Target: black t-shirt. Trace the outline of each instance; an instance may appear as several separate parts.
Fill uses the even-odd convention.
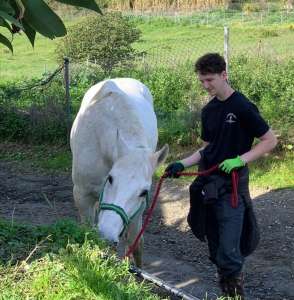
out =
[[[224,101],[219,100],[215,97],[202,109],[201,118],[202,126],[201,139],[209,143],[201,152],[202,162],[206,168],[208,168],[223,161],[223,160],[236,157],[237,155],[241,155],[247,152],[251,149],[253,141],[255,137],[260,137],[266,133],[269,129],[268,125],[260,115],[257,107],[242,94],[236,91],[231,96]]]

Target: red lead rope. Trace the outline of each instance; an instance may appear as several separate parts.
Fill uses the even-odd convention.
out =
[[[142,235],[150,221],[150,218],[152,214],[156,204],[163,180],[167,177],[166,173],[161,176],[157,185],[155,193],[153,197],[151,205],[147,212],[143,225],[140,231],[136,237],[133,243],[129,248],[127,252],[124,257],[129,257],[134,251],[137,247],[137,245]],[[232,182],[231,205],[235,209],[238,205],[238,175],[237,173],[234,169],[231,174]],[[196,172],[184,172],[178,173],[178,175],[183,176],[206,176],[210,174],[214,171],[218,169],[219,167],[220,166],[216,165],[212,167],[211,168],[204,171]]]

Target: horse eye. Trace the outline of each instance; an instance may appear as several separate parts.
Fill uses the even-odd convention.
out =
[[[143,190],[139,196],[140,197],[145,197],[148,193],[148,191],[147,190]]]
[[[108,180],[111,185],[113,181],[113,178],[110,174],[108,177]]]

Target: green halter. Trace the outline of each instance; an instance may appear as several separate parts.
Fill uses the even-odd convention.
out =
[[[123,229],[119,236],[121,236],[125,230],[138,213],[144,210],[149,203],[149,192],[146,194],[145,201],[141,203],[141,204],[137,210],[129,217],[122,207],[119,206],[115,204],[109,203],[103,203],[103,199],[104,189],[107,182],[107,180],[106,180],[103,186],[103,188],[99,195],[99,208],[96,210],[95,215],[95,224],[99,223],[98,222],[98,216],[100,212],[100,210],[110,210],[116,212],[121,218],[123,222]]]

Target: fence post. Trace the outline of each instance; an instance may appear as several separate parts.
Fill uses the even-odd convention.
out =
[[[71,108],[70,89],[69,64],[69,60],[66,56],[64,59],[64,74],[65,92],[66,107],[67,121],[66,119],[67,125],[67,143],[69,143],[70,134],[71,126]]]
[[[226,25],[224,28],[224,57],[226,64],[226,71],[229,79],[229,29]]]

